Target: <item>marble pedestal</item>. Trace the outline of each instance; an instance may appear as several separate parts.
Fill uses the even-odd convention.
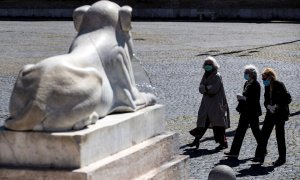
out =
[[[0,129],[0,179],[36,179],[91,180],[108,179],[106,180],[121,179],[188,179],[188,160],[186,156],[178,155],[178,134],[170,132],[165,132],[164,111],[164,107],[160,105],[154,105],[133,113],[117,114],[108,116],[100,120],[95,124],[85,129],[77,131],[60,133],[30,132],[17,132]]]

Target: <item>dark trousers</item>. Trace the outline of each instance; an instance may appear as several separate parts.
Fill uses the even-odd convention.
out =
[[[225,134],[225,129],[224,127],[214,126],[213,128],[214,138],[216,142],[222,144],[220,145],[224,145],[227,144],[227,140]],[[209,126],[210,123],[209,120],[206,120],[205,127],[198,127],[195,129],[191,131],[195,131],[191,133],[196,138],[199,140],[201,139],[207,130]]]
[[[250,124],[250,127],[255,138],[258,144],[261,138],[261,132],[259,128],[259,117],[257,116],[251,116],[243,114],[241,114],[240,117],[239,122],[233,141],[230,152],[232,154],[239,155],[239,154],[245,134]]]
[[[262,138],[261,143],[259,143],[256,150],[256,154],[255,156],[260,158],[264,158],[267,147],[268,141],[272,131],[275,125],[276,137],[279,155],[279,158],[286,160],[286,151],[285,134],[285,130],[284,128],[285,124],[285,120],[279,119],[278,120],[278,116],[275,115],[277,114],[272,114],[268,112],[267,112],[264,123],[262,129]]]

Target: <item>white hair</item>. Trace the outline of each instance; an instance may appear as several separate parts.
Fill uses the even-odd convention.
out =
[[[249,71],[250,71],[255,79],[256,79],[258,74],[258,70],[256,66],[252,64],[251,64],[244,66],[244,71],[248,70]]]
[[[210,56],[209,56],[204,60],[203,67],[204,67],[206,61],[211,61],[213,64],[213,68],[217,70],[220,66],[219,65],[214,57]]]

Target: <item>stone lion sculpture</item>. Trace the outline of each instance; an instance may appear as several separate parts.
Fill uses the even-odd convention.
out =
[[[68,54],[60,55],[48,58],[36,64],[25,65],[20,71],[12,92],[9,108],[11,117],[6,120],[5,125],[7,129],[24,131],[28,130],[39,131],[66,131],[74,129],[81,129],[88,125],[93,123],[100,118],[115,112],[130,112],[135,111],[146,106],[155,104],[155,96],[149,93],[141,93],[136,87],[131,62],[133,55],[133,45],[130,31],[131,27],[131,16],[132,8],[128,6],[121,7],[114,3],[109,1],[99,1],[90,6],[86,5],[75,9],[73,15],[75,29],[78,33],[71,45]]]

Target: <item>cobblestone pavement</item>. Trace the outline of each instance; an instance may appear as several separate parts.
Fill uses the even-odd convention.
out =
[[[300,24],[285,23],[217,23],[181,22],[133,22],[133,33],[136,56],[140,59],[153,86],[152,90],[159,98],[159,103],[164,104],[166,108],[167,129],[180,133],[181,154],[190,155],[190,179],[207,179],[208,174],[213,167],[219,164],[227,164],[233,168],[238,179],[300,179],[300,114],[300,71]],[[237,104],[235,95],[241,92],[243,84],[243,66],[250,63],[255,65],[261,70],[265,67],[272,67],[277,70],[279,79],[283,81],[293,97],[293,101],[290,106],[292,116],[286,125],[287,163],[279,167],[273,167],[271,163],[279,157],[274,132],[272,133],[268,146],[268,154],[265,162],[261,167],[251,161],[255,151],[256,143],[252,133],[248,130],[243,143],[239,160],[234,161],[226,159],[222,151],[218,152],[213,149],[217,146],[213,140],[212,131],[208,130],[202,140],[198,151],[184,146],[192,141],[192,137],[187,132],[194,127],[201,97],[197,90],[203,72],[201,68],[203,61],[209,54],[215,56],[221,66],[220,71],[223,77],[226,92],[231,112],[231,127],[226,131],[230,147],[239,118],[235,108]],[[25,64],[37,62],[44,58],[66,52],[75,34],[72,22],[17,22],[1,21],[0,26],[0,84],[1,89],[0,100],[0,124],[8,115],[8,103],[13,84],[20,68]],[[264,114],[259,120],[263,121]]]

